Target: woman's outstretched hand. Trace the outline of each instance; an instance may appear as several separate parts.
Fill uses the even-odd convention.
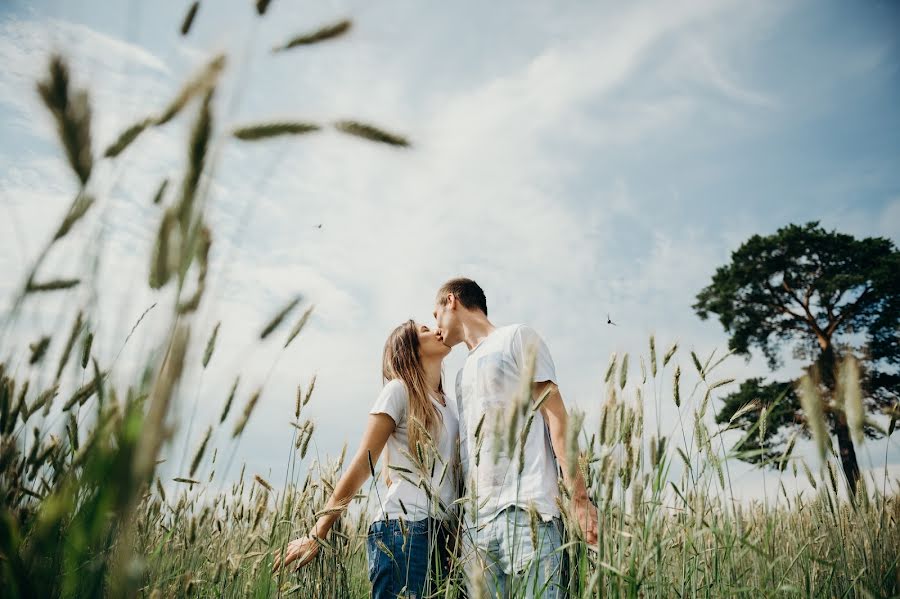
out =
[[[306,565],[315,557],[319,550],[319,545],[316,540],[309,536],[304,536],[291,541],[286,547],[283,556],[281,551],[276,552],[273,562],[273,573],[299,559],[298,569]]]

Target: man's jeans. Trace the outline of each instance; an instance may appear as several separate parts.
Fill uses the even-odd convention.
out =
[[[439,520],[428,518],[423,520],[405,522],[406,535],[398,519],[378,520],[370,525],[367,536],[367,556],[373,599],[394,599],[398,597],[418,599],[435,590],[438,577],[445,577],[449,569],[448,533],[446,528]]]
[[[547,523],[537,518],[537,546],[533,543],[530,517],[528,511],[516,506],[509,506],[488,522],[465,530],[462,539],[462,562],[466,577],[467,592],[470,597],[477,596],[476,587],[481,586],[490,598],[520,597],[525,598],[559,599],[565,596],[565,582],[562,578],[563,556],[558,549],[562,546],[563,526],[559,516]]]

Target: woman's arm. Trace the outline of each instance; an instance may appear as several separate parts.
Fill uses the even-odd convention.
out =
[[[338,482],[324,509],[340,508],[340,510],[321,516],[311,529],[306,537],[301,537],[288,543],[282,559],[280,551],[275,554],[273,564],[273,572],[300,558],[299,568],[311,561],[318,551],[319,546],[312,537],[325,537],[358,490],[371,474],[368,455],[371,452],[372,465],[376,463],[390,435],[395,431],[395,422],[389,415],[382,413],[370,415],[357,452]]]
[[[371,452],[372,465],[376,464],[389,437],[393,432],[396,426],[394,421],[388,414],[380,413],[370,415],[367,425],[362,437],[359,448],[349,465],[337,483],[331,496],[323,509],[328,510],[335,508],[345,509],[354,496],[371,474],[367,452]],[[341,514],[337,513],[331,513],[321,516],[309,532],[310,536],[314,535],[320,538],[325,537]]]

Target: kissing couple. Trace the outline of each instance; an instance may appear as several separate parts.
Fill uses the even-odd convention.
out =
[[[578,526],[588,545],[597,545],[597,510],[588,496],[580,467],[568,468],[566,445],[567,412],[559,388],[554,363],[546,344],[534,329],[524,324],[496,326],[488,319],[487,299],[481,287],[473,280],[458,277],[443,284],[436,295],[433,327],[410,320],[393,329],[384,345],[382,370],[385,385],[369,409],[367,423],[357,451],[332,492],[323,512],[306,536],[295,539],[275,555],[273,572],[296,561],[299,568],[313,561],[332,526],[369,477],[385,451],[382,470],[387,486],[367,532],[368,573],[374,599],[405,597],[421,598],[440,588],[454,572],[462,572],[468,597],[483,591],[490,597],[541,597],[552,599],[565,596],[563,546],[562,489],[570,499],[568,524]],[[461,342],[469,352],[455,379],[455,399],[445,393],[442,372],[443,359]]]

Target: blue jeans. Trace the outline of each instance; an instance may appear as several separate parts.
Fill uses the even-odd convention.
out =
[[[432,517],[416,521],[405,521],[405,535],[399,519],[376,520],[369,527],[367,537],[368,574],[371,582],[373,599],[394,599],[398,597],[418,599],[435,590],[438,581],[444,578],[449,571],[448,532],[442,522]]]
[[[476,587],[481,586],[487,597],[504,599],[508,597],[524,598],[559,599],[566,596],[563,577],[563,556],[560,550],[564,531],[561,518],[555,516],[550,522],[544,522],[538,518],[535,532],[532,528],[528,511],[516,506],[509,506],[488,522],[467,529],[463,532],[461,561],[466,575],[466,583],[469,596],[477,596]]]

